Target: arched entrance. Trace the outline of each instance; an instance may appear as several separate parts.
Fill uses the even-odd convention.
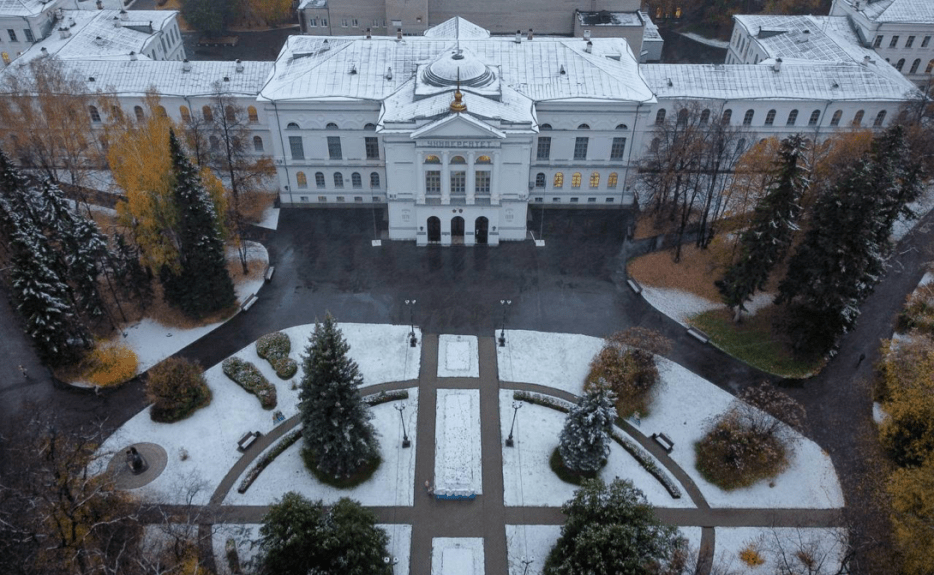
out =
[[[458,215],[451,220],[451,229],[452,243],[463,243],[465,231],[465,222],[463,218]]]
[[[427,237],[428,242],[440,242],[441,238],[441,223],[438,217],[433,216],[428,218],[427,223]]]
[[[489,222],[487,218],[481,216],[475,220],[475,240],[477,244],[487,244],[488,240],[488,234]]]

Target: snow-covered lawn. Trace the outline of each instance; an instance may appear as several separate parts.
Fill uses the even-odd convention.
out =
[[[483,575],[485,570],[484,561],[484,547],[482,538],[432,538],[432,552],[431,575]]]
[[[541,575],[546,558],[560,536],[561,530],[561,525],[506,525],[508,575]],[[526,561],[528,561],[528,568],[526,572]]]
[[[892,239],[896,241],[900,240],[912,230],[924,216],[934,208],[934,186],[929,186],[923,190],[918,200],[907,205],[918,216],[915,219],[907,220],[901,217],[894,222],[892,232]]]
[[[513,330],[508,333],[507,343],[505,347],[496,346],[499,379],[504,382],[518,382],[538,384],[563,390],[575,394],[582,393],[584,380],[589,372],[590,361],[603,347],[604,339],[574,334],[551,333],[531,331]]]
[[[682,526],[677,528],[680,536],[687,540],[688,549],[699,554],[702,536],[702,527],[698,526]]]
[[[692,293],[676,289],[643,285],[642,297],[651,305],[664,314],[687,327],[689,318],[704,312],[724,308],[724,303],[710,300]],[[745,305],[747,311],[745,315],[753,315],[759,310],[771,304],[776,294],[768,292],[759,292]]]
[[[438,377],[479,377],[478,340],[476,336],[451,335],[439,335]]]
[[[436,408],[436,421],[434,487],[436,493],[443,495],[466,495],[482,493],[479,389],[438,389],[437,393]]]
[[[577,487],[561,480],[550,468],[549,459],[558,442],[567,415],[556,410],[524,402],[517,415],[514,433],[514,447],[503,447],[504,504],[508,506],[559,507],[572,497]],[[644,492],[650,504],[657,507],[695,507],[687,496],[676,499],[627,452],[613,440],[607,464],[599,474],[607,483],[617,477],[631,480],[635,486]],[[513,414],[511,390],[502,389],[500,393],[500,413],[502,437],[508,436]]]
[[[753,575],[769,573],[836,573],[846,552],[846,532],[843,528],[730,528],[716,527],[714,566],[721,566],[738,575]],[[746,547],[756,550],[765,563],[754,568],[741,560],[739,555]],[[801,557],[815,561],[810,571],[801,562]]]

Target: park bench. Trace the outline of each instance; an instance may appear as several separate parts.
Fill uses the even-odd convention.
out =
[[[272,266],[268,266],[268,267],[265,273],[265,281],[270,281],[273,277],[274,272],[276,267]]]
[[[256,302],[259,298],[255,294],[251,294],[244,302],[241,306],[242,311],[246,311],[250,309]]]
[[[254,431],[252,432],[248,432],[239,439],[237,443],[238,447],[238,451],[243,452],[250,448],[257,439],[262,436],[262,433],[258,431]]]
[[[674,443],[667,435],[663,433],[653,433],[651,436],[652,439],[661,446],[664,451],[669,454],[673,451]]]

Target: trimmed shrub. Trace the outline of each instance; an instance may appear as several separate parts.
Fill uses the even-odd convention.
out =
[[[263,470],[277,457],[297,441],[301,438],[302,430],[298,429],[291,432],[277,442],[273,447],[263,454],[250,470],[244,477],[237,489],[238,493],[245,493]]]
[[[400,390],[396,391],[382,391],[378,393],[369,395],[364,397],[363,401],[371,407],[377,405],[393,401],[408,399],[409,395],[408,390]]]
[[[599,474],[600,470],[590,471],[576,471],[569,468],[565,465],[559,449],[555,447],[549,460],[549,464],[552,470],[562,481],[575,485],[581,485],[584,480],[596,478]]]
[[[233,356],[224,360],[222,364],[222,370],[225,375],[250,393],[254,394],[259,400],[263,409],[273,409],[277,403],[276,389],[262,374],[254,364]]]
[[[278,358],[287,357],[291,350],[291,345],[289,336],[282,332],[274,332],[263,336],[258,339],[256,343],[256,352],[259,357],[271,361]]]
[[[616,407],[620,416],[627,417],[636,412],[648,415],[654,389],[660,378],[654,355],[667,353],[670,349],[671,344],[669,340],[657,332],[643,328],[632,328],[607,337],[605,346],[591,363],[591,368],[585,383],[585,389],[590,389],[603,378],[617,396]]]
[[[308,448],[302,448],[301,455],[306,466],[319,482],[340,489],[349,489],[357,486],[369,480],[378,468],[382,462],[381,456],[377,454],[362,465],[352,474],[348,476],[334,477],[325,473],[319,468],[314,456]]]
[[[168,358],[149,370],[146,386],[146,397],[153,404],[150,414],[153,421],[169,423],[181,420],[189,416],[196,410],[209,404],[212,396],[202,372],[201,366],[197,363],[178,358]]]
[[[297,362],[289,357],[280,357],[270,360],[270,363],[279,378],[285,380],[289,379],[295,375],[297,371]]]
[[[125,345],[118,343],[102,343],[87,355],[84,362],[85,368],[83,378],[97,386],[106,387],[120,384],[127,381],[135,376],[138,366],[138,359],[136,353]]]

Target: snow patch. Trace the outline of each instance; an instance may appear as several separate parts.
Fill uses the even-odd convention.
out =
[[[436,416],[435,473],[435,484],[434,489],[436,494],[463,496],[482,493],[479,390],[438,389],[437,393]]]
[[[658,310],[686,327],[688,319],[701,313],[723,307],[723,304],[717,303],[691,293],[676,289],[643,285],[642,295],[647,302]]]
[[[889,418],[889,414],[885,411],[882,405],[878,402],[873,402],[872,407],[872,417],[874,421],[877,425],[881,425]]]
[[[432,538],[432,560],[431,575],[483,575],[485,570],[484,563],[484,547],[482,538]]]
[[[476,336],[449,335],[439,335],[438,377],[479,377],[478,340]]]
[[[280,208],[270,207],[264,211],[261,221],[256,224],[256,226],[268,229],[275,230],[277,229],[280,212]]]
[[[722,49],[729,49],[729,42],[704,37],[698,34],[691,32],[681,33],[681,35],[699,43],[712,47]]]
[[[846,530],[841,528],[729,528],[717,527],[715,531],[715,554],[714,565],[723,567],[731,572],[744,575],[751,574],[801,572],[837,573],[846,553]],[[739,553],[748,547],[755,549],[766,562],[754,568],[740,560]],[[798,555],[799,551],[814,561],[814,567],[810,570],[802,564]]]
[[[591,359],[603,348],[604,339],[581,335],[518,330],[509,331],[510,336],[505,347],[496,347],[499,380],[503,382],[518,382],[538,384],[577,394],[582,394],[585,377],[589,372]]]
[[[561,534],[561,525],[506,525],[508,568],[508,575],[541,575],[545,561]],[[526,571],[526,562],[528,562],[528,568]]]
[[[916,201],[910,203],[906,206],[918,217],[908,220],[903,217],[899,217],[893,224],[891,237],[895,241],[899,241],[911,231],[927,213],[934,209],[934,186],[927,186]]]

